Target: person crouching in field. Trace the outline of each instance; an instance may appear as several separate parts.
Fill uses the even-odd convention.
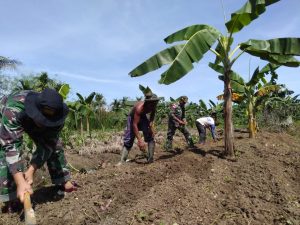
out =
[[[156,94],[150,94],[145,96],[144,101],[138,101],[134,106],[129,115],[127,119],[127,124],[126,129],[124,135],[124,144],[121,156],[121,161],[117,164],[120,165],[126,161],[129,153],[133,145],[135,138],[137,138],[137,145],[141,151],[145,151],[146,147],[145,141],[148,143],[148,147],[147,162],[152,164],[153,160],[155,147],[153,124],[157,103],[160,101]],[[143,131],[144,142],[139,132],[139,131]],[[149,120],[147,117],[147,114],[150,114]]]
[[[214,117],[205,117],[198,118],[196,121],[196,125],[199,135],[199,144],[205,144],[206,138],[206,128],[208,128],[211,132],[212,137],[214,141],[216,141],[215,126],[215,121],[214,116],[216,119],[215,114],[213,114],[211,115]]]
[[[2,209],[5,213],[17,210],[20,206],[17,200],[24,201],[24,194],[27,192],[32,194],[33,175],[38,168],[42,167],[44,163],[47,163],[48,168],[53,184],[60,185],[64,190],[69,192],[77,189],[70,180],[70,173],[66,166],[66,162],[61,142],[59,140],[59,134],[63,127],[65,119],[68,113],[68,108],[59,93],[52,89],[47,88],[40,93],[32,91],[23,91],[3,97],[0,101],[0,120],[1,118],[0,132],[0,201],[6,203]],[[36,150],[33,154],[28,168],[24,173],[24,167],[21,149],[24,131],[26,132],[36,145]]]

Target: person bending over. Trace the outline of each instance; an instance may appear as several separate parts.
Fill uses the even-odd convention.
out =
[[[154,93],[150,95],[146,95],[144,101],[139,101],[135,104],[127,118],[127,122],[126,129],[124,135],[124,143],[121,156],[121,160],[118,165],[123,164],[127,160],[129,152],[133,145],[135,138],[137,138],[137,145],[141,151],[146,151],[146,146],[145,142],[148,143],[148,147],[147,162],[152,164],[154,155],[155,145],[154,136],[153,123],[155,116],[156,107],[159,99]],[[139,132],[139,131],[143,131],[144,141]],[[147,114],[150,114],[148,120]]]
[[[44,163],[47,163],[49,173],[53,184],[60,185],[67,191],[72,191],[76,189],[72,182],[65,158],[62,144],[59,139],[59,134],[63,128],[65,119],[68,113],[68,108],[59,93],[52,89],[47,88],[41,92],[29,91],[20,91],[4,97],[0,100],[0,119],[1,123],[0,128],[0,201],[5,203],[3,211],[10,210],[14,210],[10,207],[20,205],[16,200],[24,201],[24,194],[27,192],[31,194],[33,193],[32,187],[34,174],[37,169],[43,166]],[[34,142],[36,146],[36,151],[34,151],[28,168],[25,172],[21,149],[24,133],[27,133]]]

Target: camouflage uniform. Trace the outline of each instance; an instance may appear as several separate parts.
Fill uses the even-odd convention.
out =
[[[71,179],[69,171],[66,167],[66,162],[61,142],[59,140],[59,133],[63,126],[53,128],[41,127],[37,127],[33,120],[27,116],[24,110],[25,109],[24,102],[27,95],[30,91],[22,91],[22,92],[3,97],[0,102],[0,119],[1,123],[0,128],[0,202],[7,202],[16,199],[16,186],[12,174],[19,172],[24,172],[24,168],[21,149],[23,132],[26,132],[35,143],[37,148],[32,157],[31,164],[35,164],[39,169],[46,161],[51,179],[54,184],[62,184]]]
[[[185,107],[180,106],[180,104],[178,103],[173,103],[170,108],[170,110],[168,124],[167,140],[165,146],[165,148],[168,152],[168,150],[172,150],[172,143],[173,137],[177,129],[181,132],[182,132],[184,136],[189,147],[194,147],[194,145],[191,134],[189,132],[185,126],[186,125],[181,125],[173,118],[177,117],[179,119],[184,121],[185,119]]]

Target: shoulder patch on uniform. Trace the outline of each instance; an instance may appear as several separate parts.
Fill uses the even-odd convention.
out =
[[[176,109],[178,107],[177,104],[171,104],[171,108],[174,109]]]
[[[16,101],[25,102],[25,97],[27,96],[21,95],[17,95],[12,98]]]

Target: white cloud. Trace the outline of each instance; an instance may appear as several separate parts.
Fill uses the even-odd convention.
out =
[[[121,83],[123,82],[115,79],[101,79],[89,76],[78,74],[69,73],[65,72],[53,72],[53,74],[57,74],[59,76],[64,76],[79,80],[90,81],[101,83]]]

